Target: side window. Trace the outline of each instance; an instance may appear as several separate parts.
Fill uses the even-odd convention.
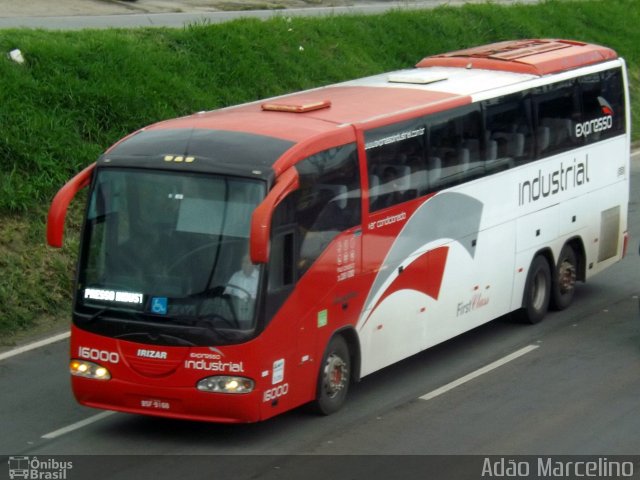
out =
[[[298,239],[296,233],[295,205],[292,194],[283,200],[277,207],[272,218],[272,226],[269,262],[267,266],[267,287],[264,314],[264,322],[268,323],[286,300],[293,289],[297,279],[296,272],[296,248]]]
[[[488,142],[487,134],[482,127],[481,114],[477,106],[473,106],[437,114],[428,117],[428,154],[427,161],[431,190],[453,186],[483,176],[485,172],[485,163],[488,158],[494,158],[495,154]]]
[[[271,252],[269,266],[269,291],[272,292],[294,284],[295,278],[294,268],[295,263],[294,252],[294,242],[295,237],[293,229],[283,229],[274,233],[271,243]]]
[[[536,131],[536,137],[538,156],[545,157],[575,148],[583,142],[576,134],[576,125],[580,118],[579,101],[575,82],[571,80],[537,88],[533,90],[533,98],[537,120]]]
[[[369,187],[369,197],[370,211],[377,211],[416,198],[428,190],[429,184],[425,162],[425,127],[422,119],[416,119],[370,130],[365,133],[365,142]]]
[[[616,69],[584,76],[578,79],[582,109],[582,114],[579,123],[576,127],[575,134],[590,143],[624,133],[625,117],[624,90],[621,69]]]
[[[298,275],[302,275],[340,232],[360,224],[361,220],[361,204],[360,181],[356,145],[351,144],[342,147],[330,149],[307,158],[296,165],[300,178],[300,188],[292,194],[296,223],[299,229]]]
[[[483,104],[485,111],[485,133],[490,154],[488,160],[497,161],[498,165],[504,165],[508,168],[518,163],[524,163],[533,160],[533,137],[531,121],[530,102],[526,95],[522,93],[486,100]]]

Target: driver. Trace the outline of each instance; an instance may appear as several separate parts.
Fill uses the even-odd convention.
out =
[[[258,286],[258,269],[251,262],[248,254],[245,254],[242,259],[242,264],[241,269],[233,274],[230,278],[224,293],[229,294],[244,300],[255,300]],[[249,294],[250,298],[246,295]]]

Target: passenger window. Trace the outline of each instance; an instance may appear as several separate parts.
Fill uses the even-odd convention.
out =
[[[429,175],[432,180],[431,190],[456,185],[483,176],[485,169],[485,162],[488,156],[493,155],[488,147],[486,135],[482,129],[481,115],[477,106],[473,106],[433,115],[428,118],[429,141],[428,152]]]
[[[488,149],[491,153],[486,160],[496,161],[498,165],[505,165],[507,169],[517,163],[524,163],[532,160],[533,135],[532,133],[530,103],[527,97],[522,92],[508,96],[495,98],[483,102],[486,114],[486,130],[485,134],[488,140]]]
[[[576,134],[589,143],[615,136],[624,132],[625,118],[625,110],[622,79],[620,69],[615,69],[582,77],[578,80],[582,106],[582,113],[579,125],[576,126]]]
[[[544,86],[532,90],[537,120],[536,132],[538,156],[543,157],[552,155],[575,148],[581,144],[582,140],[576,136],[576,125],[580,119],[579,102],[575,82],[573,80]]]
[[[365,147],[367,154],[367,166],[369,174],[369,211],[377,211],[415,198],[428,190],[429,184],[424,155],[424,137],[425,129],[422,119],[418,119],[399,123],[371,130],[365,133]]]

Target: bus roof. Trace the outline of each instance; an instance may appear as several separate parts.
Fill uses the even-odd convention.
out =
[[[616,52],[608,48],[597,45],[574,41],[553,39],[532,39],[526,40],[506,41],[443,54],[426,57],[415,66],[420,68],[438,66],[484,69],[520,73],[527,73],[540,76],[569,70],[617,58]]]
[[[237,132],[256,136],[256,140],[266,137],[287,141],[293,145],[303,143],[351,125],[358,125],[369,128],[385,122],[390,116],[398,120],[419,114],[426,114],[471,103],[473,95],[537,78],[615,59],[617,55],[613,50],[596,45],[572,41],[541,39],[502,42],[424,58],[415,68],[382,74],[260,101],[192,115],[162,122],[142,129],[146,131],[184,129]],[[352,128],[351,133],[341,137],[355,139]],[[276,172],[281,172],[283,165],[277,165]],[[271,104],[266,110],[264,104]]]
[[[441,109],[449,107],[449,101],[459,103],[463,98],[479,92],[521,82],[535,77],[569,70],[617,58],[616,52],[608,48],[576,41],[539,39],[508,41],[427,57],[418,63],[417,68],[383,74],[283,96],[268,100],[203,113],[162,123],[151,128],[206,128],[248,132],[299,142],[310,136],[347,124],[364,123],[380,117],[398,114],[409,109]],[[329,101],[331,106],[305,112],[285,111],[265,111],[260,106],[265,102],[277,103],[295,110],[304,104]]]
[[[442,109],[462,103],[470,103],[470,98],[462,99],[463,95],[453,93],[413,88],[388,88],[384,84],[353,84],[329,85],[320,89],[291,94],[274,99],[194,115],[160,123],[150,128],[172,129],[179,128],[198,128],[249,132],[265,136],[270,136],[296,142],[348,125],[364,122],[404,111],[422,108]],[[289,112],[284,109],[294,109],[308,104],[327,100],[331,103],[327,107],[301,113]],[[265,102],[283,107],[281,111],[262,109]]]

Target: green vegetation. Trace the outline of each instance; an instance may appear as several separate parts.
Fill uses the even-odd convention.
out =
[[[638,140],[640,86],[640,11],[635,0],[595,0],[567,1],[553,0],[534,5],[501,6],[488,4],[420,11],[397,11],[378,16],[338,16],[321,19],[280,17],[269,21],[244,20],[220,25],[196,24],[180,30],[156,29],[62,32],[14,30],[0,31],[0,53],[20,47],[27,61],[21,65],[0,57],[0,345],[15,341],[15,335],[40,325],[45,329],[68,319],[74,259],[76,253],[82,202],[77,202],[72,211],[65,249],[60,252],[44,247],[44,219],[50,198],[61,185],[122,136],[154,121],[322,85],[413,65],[426,55],[507,39],[549,37],[577,39],[610,46],[628,61],[632,86],[635,136]]]

